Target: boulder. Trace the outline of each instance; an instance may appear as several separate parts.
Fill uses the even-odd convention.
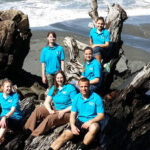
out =
[[[29,51],[30,47],[30,39],[32,34],[31,34],[29,26],[28,16],[26,15],[22,12],[18,10],[8,10],[4,11],[1,11],[0,14],[0,57],[0,71],[1,75],[5,74],[10,68],[11,70],[11,72],[16,72],[15,70],[21,69],[25,58]]]

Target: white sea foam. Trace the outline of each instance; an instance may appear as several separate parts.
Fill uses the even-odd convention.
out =
[[[90,0],[39,0],[10,0],[0,0],[0,6],[1,10],[13,9],[17,9],[22,11],[26,14],[28,14],[29,19],[31,28],[32,27],[38,27],[47,26],[51,24],[52,24],[69,20],[72,20],[80,18],[89,18],[88,13],[90,9]],[[144,16],[149,16],[150,18],[150,1],[148,0],[119,0],[106,0],[109,2],[114,3],[118,3],[124,8],[127,13],[129,17],[128,21],[126,22],[133,24],[146,23],[150,23],[150,19],[145,19]],[[104,2],[105,0],[98,0],[99,8],[99,13],[102,17],[107,15],[107,7]],[[143,16],[141,17],[137,17],[135,20],[135,16]],[[132,18],[133,15],[134,17]]]

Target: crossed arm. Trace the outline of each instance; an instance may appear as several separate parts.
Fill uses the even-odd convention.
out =
[[[109,42],[105,42],[105,44],[93,44],[93,41],[91,37],[90,40],[90,45],[92,48],[99,47],[104,48],[108,48],[109,44]]]

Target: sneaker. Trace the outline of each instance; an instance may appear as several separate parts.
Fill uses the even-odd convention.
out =
[[[110,70],[110,62],[105,64],[104,63],[104,68],[105,72],[108,72],[109,74]]]

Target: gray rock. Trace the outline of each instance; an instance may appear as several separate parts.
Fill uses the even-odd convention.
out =
[[[139,71],[146,65],[144,62],[140,61],[128,61],[128,65],[131,71],[131,74]]]

